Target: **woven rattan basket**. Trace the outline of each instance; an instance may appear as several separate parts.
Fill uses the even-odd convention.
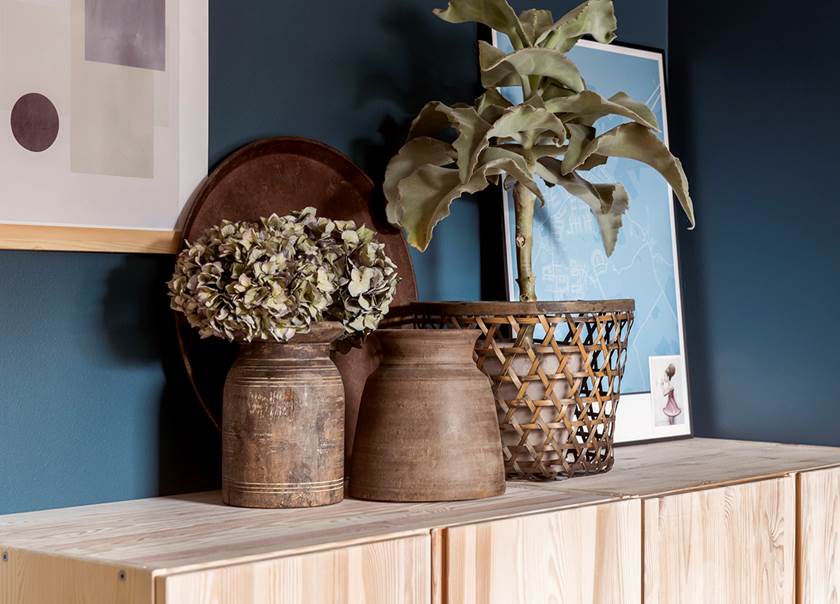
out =
[[[417,303],[394,309],[386,321],[391,328],[400,325],[424,328],[478,328],[483,332],[475,347],[475,363],[491,378],[500,424],[506,471],[509,476],[548,479],[609,471],[613,464],[613,441],[617,407],[635,306],[633,300],[518,303],[513,302],[435,303]]]

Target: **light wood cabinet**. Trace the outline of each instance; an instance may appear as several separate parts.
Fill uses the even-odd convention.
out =
[[[252,510],[222,506],[217,492],[0,516],[0,604],[566,604],[687,604],[697,602],[748,604],[840,604],[840,449],[693,439],[619,448],[614,469],[607,474],[548,483],[510,482],[504,496],[478,501],[420,504],[395,504],[347,500],[332,507],[293,510]]]
[[[840,604],[840,468],[834,468],[798,474],[798,505],[799,511],[797,532],[799,580],[797,600],[799,604]]]
[[[793,476],[740,485],[701,490],[682,494],[648,499],[644,503],[644,587],[646,604],[685,604],[717,602],[777,604],[793,604],[795,581],[796,485]]]
[[[157,578],[157,604],[194,604],[217,603],[244,604],[305,604],[327,602],[354,604],[431,604],[431,557],[429,536],[415,536],[289,557],[173,575]]]
[[[445,541],[445,574],[442,582],[448,604],[521,604],[543,602],[557,602],[605,604],[632,604],[641,602],[641,508],[639,500],[633,500],[514,518],[447,529]]]

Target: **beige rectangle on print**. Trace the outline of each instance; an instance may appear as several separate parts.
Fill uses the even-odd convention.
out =
[[[67,65],[70,42],[69,27],[69,15],[61,7],[41,3],[0,0],[0,109],[10,110],[21,96],[28,93],[39,93],[45,95],[56,107],[60,115],[69,112],[69,76]]]
[[[71,135],[71,171],[82,173],[144,178],[154,178],[154,124],[155,100],[154,71],[110,64],[85,61],[84,27],[85,23],[85,11],[84,0],[72,0],[71,99],[72,112]]]

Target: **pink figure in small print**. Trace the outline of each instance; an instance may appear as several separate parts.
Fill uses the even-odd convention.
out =
[[[670,425],[675,424],[676,417],[683,413],[676,401],[674,393],[675,388],[671,381],[677,371],[673,364],[669,364],[665,370],[664,375],[660,383],[662,393],[666,402],[665,406],[662,410],[667,417]]]

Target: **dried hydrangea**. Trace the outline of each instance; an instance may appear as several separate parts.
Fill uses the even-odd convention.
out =
[[[384,245],[376,241],[376,233],[363,226],[359,228],[351,221],[335,221],[317,216],[313,207],[282,217],[273,215],[258,222],[225,222],[211,228],[179,254],[170,284],[171,308],[182,313],[202,337],[216,336],[233,341],[273,340],[286,342],[297,333],[308,332],[312,323],[324,320],[340,321],[344,325],[346,342],[357,342],[376,327],[388,310],[398,282],[396,265],[385,254]]]

